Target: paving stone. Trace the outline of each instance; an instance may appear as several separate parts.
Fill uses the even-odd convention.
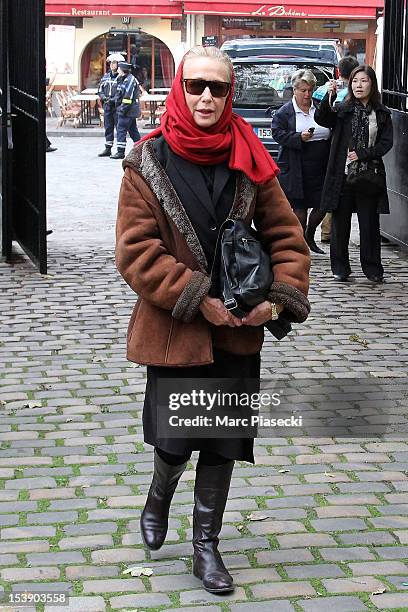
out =
[[[191,574],[187,574],[183,576],[174,576],[170,575],[164,576],[151,576],[150,581],[153,592],[164,592],[168,593],[174,590],[189,590],[193,589],[197,587],[197,578]]]
[[[73,511],[69,511],[65,512],[61,511],[62,512],[49,512],[30,514],[27,515],[27,523],[33,525],[55,523],[68,523],[75,522],[78,517],[78,513]]]
[[[202,588],[196,590],[182,591],[180,594],[180,602],[185,605],[192,604],[219,603],[220,599],[219,595],[209,593]],[[247,597],[243,588],[238,587],[231,593],[227,593],[222,596],[222,600],[227,602],[247,600]]]
[[[120,592],[118,593],[135,592],[145,592],[145,587],[141,579],[135,578],[117,578],[119,579],[99,580],[93,580],[89,581],[85,580],[83,583],[83,592],[87,594],[90,593],[113,593]],[[173,581],[173,588],[174,586],[174,579]]]
[[[110,598],[110,604],[113,609],[118,609],[123,610],[126,608],[133,608],[142,606],[150,608],[156,608],[160,606],[171,604],[171,601],[167,595],[156,593],[147,593],[141,594],[124,595]]]
[[[28,554],[27,557],[27,562],[30,566],[57,565],[63,565],[75,563],[85,563],[85,558],[81,552],[54,552],[50,553]]]
[[[317,565],[283,566],[289,578],[296,579],[321,578],[329,578],[344,577],[345,575],[341,568],[333,564],[315,564]]]
[[[356,518],[321,518],[319,519],[311,520],[311,526],[318,531],[340,531],[363,530],[367,529],[367,526],[363,520]]]
[[[306,600],[298,600],[297,603],[306,612],[326,612],[328,609],[332,612],[362,612],[368,609],[366,605],[359,600],[358,597],[348,596],[339,596],[335,597],[325,597],[320,599]]]
[[[83,580],[89,578],[105,578],[118,576],[120,572],[119,566],[99,566],[93,565],[89,566],[83,565],[78,566],[69,566],[65,568],[66,576],[68,580]]]
[[[258,565],[268,565],[284,563],[294,563],[314,561],[314,557],[310,551],[306,549],[300,549],[292,550],[289,549],[285,550],[264,551],[255,553]]]
[[[54,537],[56,534],[56,528],[47,526],[33,526],[31,527],[20,527],[6,528],[1,530],[1,539],[19,539],[49,537]]]
[[[230,607],[231,612],[271,612],[273,609],[273,612],[294,612],[294,607],[290,602],[281,600],[270,600],[263,602],[256,602],[231,604]],[[206,606],[203,611],[208,609]]]
[[[67,537],[60,540],[58,545],[61,550],[68,550],[86,548],[88,547],[94,549],[113,545],[113,541],[111,535],[99,534],[94,535],[85,535],[78,537]]]
[[[378,548],[374,547],[373,549],[380,558],[385,559],[404,559],[408,558],[408,546],[379,546]]]
[[[104,599],[100,596],[90,597],[75,597],[71,596],[69,599],[69,606],[68,608],[69,612],[105,612],[106,606]],[[67,612],[67,606],[45,606],[44,612]]]
[[[48,580],[58,580],[60,577],[60,570],[56,567],[41,567],[19,568],[8,568],[0,570],[0,574],[2,579],[9,582],[18,582],[23,580],[27,581]]]
[[[379,609],[392,609],[397,608],[403,610],[408,609],[408,592],[406,593],[387,593],[376,595],[371,595],[370,598],[371,602]]]
[[[142,549],[120,548],[114,549],[106,549],[93,551],[91,554],[92,561],[95,563],[119,563],[124,562],[143,561],[145,558],[145,554]]]
[[[286,520],[288,521],[275,521],[252,522],[247,525],[248,530],[255,535],[272,534],[298,532],[305,532],[306,530],[305,526],[301,522]]]
[[[372,592],[384,588],[384,584],[379,580],[370,576],[362,576],[353,578],[323,579],[322,582],[327,591],[334,594],[361,592]]]
[[[364,547],[353,546],[351,547],[321,548],[319,550],[319,552],[323,558],[327,561],[335,561],[333,562],[352,560],[356,559],[367,560],[375,560],[375,556],[373,554],[368,548]]]
[[[367,532],[355,533],[345,533],[338,536],[341,543],[348,545],[356,545],[363,544],[361,545],[376,544],[390,544],[396,542],[395,538],[388,532],[384,531],[365,531]]]
[[[277,535],[277,540],[281,548],[300,548],[304,547],[308,548],[312,546],[335,546],[336,543],[332,536],[320,533],[303,533],[305,534],[281,535]]]
[[[339,518],[367,516],[371,517],[371,514],[368,508],[364,506],[322,506],[315,509],[317,516],[322,519],[329,518]]]
[[[367,575],[376,575],[397,574],[406,573],[408,570],[407,566],[403,563],[398,561],[376,561],[378,562],[362,563],[350,563],[349,566],[354,576]]]
[[[287,598],[297,596],[313,596],[317,593],[310,583],[303,581],[298,581],[296,582],[264,583],[251,586],[251,590],[255,598],[271,598],[275,597],[280,598]]]

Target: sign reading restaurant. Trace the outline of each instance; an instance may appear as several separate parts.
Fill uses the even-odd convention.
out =
[[[104,10],[82,9],[77,9],[73,7],[71,9],[71,16],[82,17],[107,16],[111,16],[111,11],[108,9]]]

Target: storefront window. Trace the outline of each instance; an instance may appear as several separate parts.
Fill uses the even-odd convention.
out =
[[[122,32],[109,33],[98,37],[90,42],[83,53],[81,64],[81,85],[83,89],[97,87],[103,75],[108,68],[106,57],[111,53],[116,52],[120,53],[134,66],[133,73],[142,85],[144,89],[148,90],[153,87],[170,87],[174,76],[174,61],[171,53],[167,46],[155,37],[141,32],[126,33]]]

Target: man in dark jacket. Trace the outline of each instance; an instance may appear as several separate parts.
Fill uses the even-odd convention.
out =
[[[128,132],[134,143],[141,139],[140,134],[137,127],[136,120],[140,115],[140,101],[139,103],[140,91],[139,84],[136,78],[131,74],[132,65],[125,62],[119,62],[118,66],[119,72],[118,84],[115,101],[118,116],[117,127],[117,154],[111,155],[111,159],[124,159],[126,146],[126,137]]]
[[[98,95],[103,105],[104,115],[105,139],[105,150],[98,155],[100,157],[110,157],[114,139],[114,129],[117,123],[117,116],[115,102],[119,75],[118,70],[118,62],[125,61],[125,59],[120,53],[115,53],[108,56],[107,62],[110,62],[110,69],[102,78],[98,90]]]

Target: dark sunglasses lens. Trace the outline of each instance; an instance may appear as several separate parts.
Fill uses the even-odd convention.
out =
[[[228,83],[220,82],[210,82],[209,85],[212,96],[217,97],[225,97],[227,94],[229,90],[229,85]]]
[[[201,95],[203,92],[206,86],[206,81],[202,80],[186,79],[185,82],[186,90],[189,94],[194,95]]]
[[[210,88],[211,95],[214,97],[225,97],[228,93],[230,87],[229,83],[191,79],[185,79],[185,84],[187,93],[194,95],[201,95],[207,86]]]

